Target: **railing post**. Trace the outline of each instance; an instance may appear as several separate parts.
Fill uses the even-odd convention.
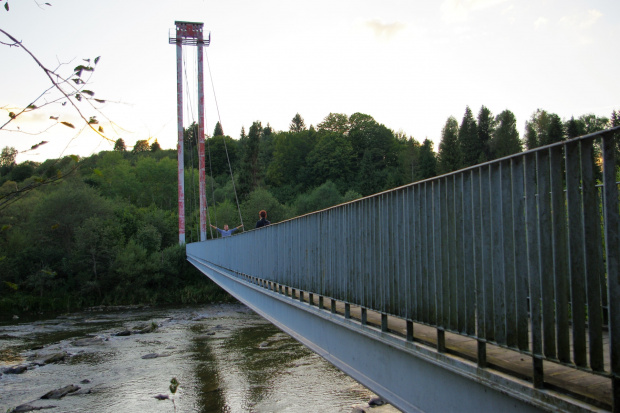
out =
[[[615,154],[616,140],[613,135],[606,135],[603,139],[604,208],[605,220],[605,230],[606,266],[608,283],[609,305],[610,365],[612,385],[612,410],[616,413],[620,412],[620,290],[620,279],[619,266],[620,248],[619,231],[618,188],[616,182],[616,169]]]

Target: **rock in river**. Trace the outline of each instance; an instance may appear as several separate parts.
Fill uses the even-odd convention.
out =
[[[59,399],[70,393],[80,390],[80,386],[70,385],[59,389],[50,391],[40,398],[43,399]]]

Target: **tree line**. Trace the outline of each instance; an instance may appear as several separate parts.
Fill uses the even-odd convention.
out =
[[[0,154],[0,307],[2,311],[68,310],[92,305],[200,303],[223,299],[227,295],[185,261],[184,248],[178,245],[177,170],[177,151],[162,149],[157,142],[138,141],[130,151],[120,138],[111,149],[86,158],[71,156],[39,163],[28,161],[16,164],[16,149],[5,147]],[[523,139],[518,134],[514,113],[506,110],[495,116],[483,105],[475,116],[468,106],[460,123],[451,115],[446,121],[436,153],[431,140],[419,141],[400,132],[396,133],[367,114],[328,114],[320,124],[307,126],[299,113],[292,118],[288,131],[277,131],[256,121],[236,139],[225,135],[219,122],[205,141],[209,223],[220,227],[244,224],[246,231],[253,228],[261,209],[267,210],[271,221],[277,222],[395,187],[544,145],[620,125],[620,111],[614,111],[609,119],[589,114],[567,120],[544,110],[537,110],[526,122]],[[184,141],[187,242],[199,241],[198,158],[196,149],[200,138],[195,124],[184,130]],[[209,239],[218,235],[208,230]]]

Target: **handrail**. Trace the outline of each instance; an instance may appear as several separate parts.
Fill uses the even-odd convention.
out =
[[[532,358],[535,387],[544,386],[543,360],[553,361],[611,378],[614,411],[620,411],[620,221],[615,159],[620,127],[542,147],[411,184],[235,236],[207,242],[205,259],[239,274],[245,274],[437,328],[440,349],[443,330],[476,338],[479,343],[479,366],[485,367],[485,344],[492,343],[518,351]],[[602,145],[602,175],[594,155],[595,145]],[[609,345],[604,344],[603,336],[609,331]],[[602,192],[597,187],[597,180],[602,180]]]

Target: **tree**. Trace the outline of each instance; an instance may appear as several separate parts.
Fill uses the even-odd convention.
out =
[[[452,115],[447,120],[442,131],[442,137],[439,146],[439,151],[438,156],[439,160],[438,165],[439,173],[443,174],[455,171],[461,168],[461,150],[458,139],[458,124],[456,120]]]
[[[18,151],[13,147],[5,146],[2,150],[0,156],[0,168],[9,168],[15,165],[16,155],[17,157]]]
[[[289,127],[290,132],[301,132],[305,130],[306,130],[305,122],[298,112],[293,118]]]
[[[491,157],[490,159],[495,159],[518,153],[522,151],[522,144],[516,126],[516,118],[512,112],[508,110],[503,110],[495,119],[496,127],[493,132],[490,143]]]
[[[311,185],[315,186],[319,186],[328,180],[332,180],[340,189],[347,189],[353,176],[353,167],[355,160],[355,155],[350,142],[341,134],[332,132],[322,134],[311,152],[307,155],[307,162],[310,172]]]
[[[218,121],[216,124],[215,129],[214,127],[213,137],[220,136],[224,136],[223,128],[222,127],[220,122]]]
[[[348,116],[345,114],[334,113],[330,113],[323,121],[317,125],[319,131],[333,132],[340,133],[346,135],[349,131],[351,127],[350,125]]]
[[[116,151],[125,152],[126,150],[126,146],[124,140],[121,138],[120,138],[115,141],[114,149],[112,150]]]
[[[537,111],[533,113],[529,121],[526,122],[526,131],[525,135],[526,145],[528,149],[532,149],[541,146],[547,145],[564,140],[565,138],[564,126],[560,118],[557,114],[549,113],[545,110],[537,109]]]
[[[244,144],[242,161],[239,176],[239,192],[241,197],[247,197],[254,189],[258,188],[261,176],[260,175],[259,153],[260,149],[260,141],[262,130],[261,122],[256,121],[251,126]]]
[[[151,146],[150,150],[153,152],[155,152],[161,150],[161,147],[157,140],[157,138]]]
[[[478,134],[478,127],[472,113],[471,109],[467,105],[460,128],[458,130],[458,138],[461,154],[461,166],[466,167],[474,165],[480,162],[481,158],[484,159],[484,149]]]
[[[206,163],[207,173],[210,173],[214,176],[218,176],[224,174],[228,176],[230,172],[229,163],[234,168],[238,160],[239,145],[237,141],[228,136],[220,135],[214,135],[213,137],[206,139]]]
[[[483,105],[480,109],[477,120],[477,127],[478,137],[482,150],[484,157],[479,160],[479,162],[483,162],[492,159],[491,154],[490,145],[491,137],[493,133],[495,125],[493,115],[489,109]]]
[[[323,184],[308,193],[302,194],[298,196],[295,202],[296,211],[297,215],[301,215],[312,212],[324,209],[344,202],[344,199],[337,187],[332,181],[328,180]],[[348,196],[353,196],[351,192]]]
[[[147,140],[138,140],[135,145],[132,152],[136,153],[147,152],[150,150],[150,146]]]
[[[420,148],[419,163],[417,174],[417,179],[421,180],[426,179],[433,177],[437,175],[437,162],[436,155],[433,149],[433,142],[426,138]]]

